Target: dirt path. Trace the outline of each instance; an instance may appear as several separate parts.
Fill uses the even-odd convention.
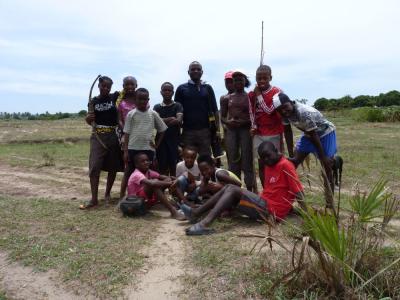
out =
[[[6,291],[8,297],[15,300],[20,299],[40,300],[47,299],[93,299],[93,297],[87,295],[83,297],[77,295],[68,290],[62,284],[58,282],[56,271],[51,271],[44,273],[35,273],[32,268],[22,266],[17,263],[12,263],[8,262],[6,253],[0,253],[0,285],[3,290]]]
[[[184,275],[182,259],[185,245],[182,240],[186,224],[169,218],[169,213],[165,211],[156,211],[155,213],[161,215],[159,235],[149,249],[147,254],[149,261],[141,276],[124,290],[124,298],[131,299],[182,299],[177,295],[181,290],[180,276]],[[59,170],[55,168],[31,168],[13,167],[0,161],[0,195],[23,197],[40,197],[58,200],[67,200],[89,196],[81,190],[83,186],[89,182],[81,182],[85,175],[83,170],[72,170],[67,169]],[[94,299],[93,295],[82,298],[74,294],[58,281],[56,271],[51,271],[44,273],[35,273],[32,268],[22,266],[17,263],[8,263],[6,253],[0,252],[0,289],[4,290],[11,299]],[[117,181],[113,190],[115,191],[119,184]]]
[[[125,294],[129,300],[164,299],[182,299],[178,294],[182,289],[180,278],[184,275],[183,264],[184,244],[182,240],[184,233],[184,229],[187,224],[175,220],[168,217],[169,213],[163,211],[157,213],[163,216],[162,222],[160,219],[160,227],[159,234],[155,241],[149,248],[148,254],[149,258],[148,269],[145,269],[142,276],[138,278],[139,284],[135,287],[131,286],[125,290]]]

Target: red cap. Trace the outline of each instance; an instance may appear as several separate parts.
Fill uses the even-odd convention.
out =
[[[232,76],[233,72],[231,71],[229,71],[225,73],[225,79],[232,79]]]

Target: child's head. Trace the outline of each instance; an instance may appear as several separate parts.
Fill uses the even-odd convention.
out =
[[[209,179],[210,179],[215,172],[215,162],[211,156],[207,154],[205,155],[200,155],[197,160],[198,166],[201,173],[204,178]]]
[[[237,92],[241,92],[245,89],[243,88],[247,88],[250,86],[250,82],[247,76],[241,71],[234,71],[232,74],[234,89]]]
[[[261,90],[265,90],[269,88],[270,86],[270,82],[272,79],[272,71],[270,67],[266,65],[261,65],[257,68],[256,75],[256,79],[257,85]]]
[[[196,148],[188,146],[186,146],[183,151],[183,159],[185,163],[185,166],[190,169],[191,168],[193,167],[198,153],[197,152]]]
[[[126,94],[134,94],[137,87],[137,81],[135,77],[131,76],[128,76],[123,79],[123,87]]]
[[[164,82],[161,86],[161,93],[164,102],[170,102],[172,101],[172,97],[174,94],[174,87],[172,83],[168,82]]]
[[[258,153],[260,157],[260,158],[266,165],[271,166],[275,165],[279,160],[281,158],[281,154],[277,149],[273,143],[269,141],[264,141],[259,145],[258,149]]]
[[[149,97],[149,93],[147,89],[143,88],[140,88],[136,90],[136,108],[141,111],[146,111],[148,108]]]
[[[278,112],[279,114],[285,118],[289,117],[293,114],[294,110],[294,102],[290,100],[290,99],[286,94],[282,93],[278,93],[273,96],[273,103],[274,107]]]
[[[149,169],[151,163],[146,153],[140,153],[136,155],[135,155],[134,159],[135,167],[142,172],[147,172]]]
[[[201,78],[203,73],[202,66],[198,61],[192,61],[194,62],[190,63],[188,70],[188,73],[191,79],[195,82],[199,81]]]
[[[234,88],[232,74],[233,73],[232,71],[228,71],[227,74],[226,72],[224,78],[225,82],[225,86],[229,94],[234,92]]]
[[[99,82],[98,87],[100,92],[100,96],[104,96],[102,97],[109,95],[113,83],[112,79],[106,76],[102,76],[99,78]]]

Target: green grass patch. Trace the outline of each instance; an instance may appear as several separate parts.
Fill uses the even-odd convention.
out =
[[[57,166],[80,167],[87,166],[89,154],[89,142],[84,142],[72,143],[66,142],[68,143],[48,143],[36,144],[30,143],[0,144],[0,159],[8,163],[13,166],[37,167],[46,166]]]
[[[21,262],[25,265],[32,266],[38,271],[45,271],[51,269],[57,270],[65,281],[77,282],[77,289],[81,289],[78,285],[83,284],[100,295],[114,296],[119,295],[121,288],[131,282],[134,275],[144,264],[144,255],[140,252],[144,247],[149,246],[153,238],[157,234],[156,217],[151,216],[144,218],[124,218],[113,209],[98,209],[94,211],[81,211],[77,209],[78,204],[76,201],[68,202],[40,199],[30,199],[0,198],[0,248],[7,251],[11,259]]]

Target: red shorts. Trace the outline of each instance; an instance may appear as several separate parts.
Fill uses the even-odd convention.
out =
[[[146,207],[149,208],[153,206],[158,202],[154,193],[150,197],[145,193],[144,188],[137,193],[137,196],[142,198],[145,199]]]

